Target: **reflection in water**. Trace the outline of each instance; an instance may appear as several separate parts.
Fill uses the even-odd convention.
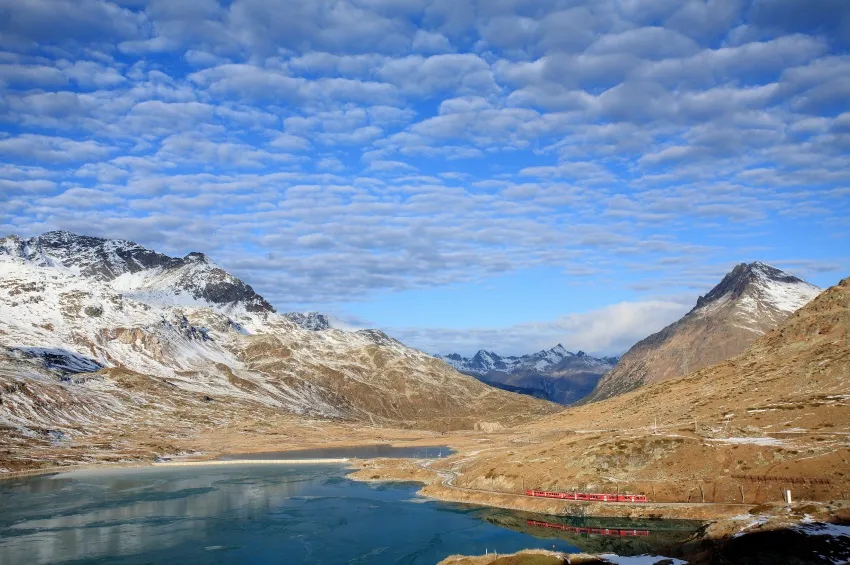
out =
[[[4,510],[0,516],[0,563],[47,563],[139,553],[150,547],[161,549],[178,544],[187,539],[203,537],[213,524],[204,519],[228,514],[239,519],[250,520],[252,516],[265,513],[309,486],[321,482],[323,477],[318,469],[304,469],[296,475],[285,473],[275,477],[252,478],[245,468],[239,474],[202,470],[189,473],[184,470],[130,469],[117,471],[74,472],[56,476],[21,480],[9,485],[0,484],[0,499]]]
[[[650,536],[650,530],[605,528],[591,528],[567,525],[537,520],[528,519],[525,523],[529,526],[555,529],[580,534],[588,534],[621,537],[627,537]]]
[[[508,553],[530,546],[576,552],[592,536],[529,524],[529,519],[551,524],[568,524],[562,520],[500,510],[441,503],[413,504],[416,486],[395,484],[371,485],[349,481],[341,467],[241,465],[230,467],[151,468],[78,472],[0,482],[0,562],[4,565],[62,563],[212,563],[221,564],[264,563],[382,563],[433,564],[453,553],[482,554],[487,550]],[[571,524],[594,528],[653,529],[642,525]],[[657,541],[651,531],[647,543],[632,548],[640,553]],[[620,554],[634,554],[623,544]]]
[[[615,553],[619,555],[637,555],[646,554],[676,556],[677,549],[699,528],[701,522],[677,520],[658,520],[654,519],[634,520],[614,518],[552,516],[543,517],[537,514],[522,512],[504,512],[497,509],[489,509],[482,518],[493,524],[539,537],[564,541],[579,548],[585,553]]]

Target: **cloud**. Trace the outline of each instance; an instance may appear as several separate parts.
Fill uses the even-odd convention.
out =
[[[458,329],[436,328],[389,328],[389,332],[406,343],[430,353],[458,353],[469,356],[482,349],[495,351],[502,355],[519,355],[550,348],[559,343],[569,350],[575,352],[579,350],[598,355],[620,355],[638,341],[670,324],[686,313],[693,306],[678,301],[656,300],[637,302],[623,302],[581,313],[563,316],[550,321],[526,323],[500,328],[470,328]]]
[[[619,310],[596,310],[593,317],[636,319],[650,292],[664,297],[707,281],[698,263],[733,264],[742,255],[812,248],[809,259],[836,266],[847,262],[850,171],[850,65],[844,4],[840,1],[647,0],[450,2],[417,0],[50,1],[0,2],[0,144],[1,231],[28,234],[59,228],[133,239],[172,253],[203,250],[280,305],[339,308],[389,293],[431,289],[552,271],[563,286],[589,284],[623,292],[605,300],[632,305]],[[583,343],[566,318],[533,331],[514,324],[519,349],[573,338],[576,348],[614,350],[637,334],[625,327]],[[531,302],[559,295],[553,287],[524,295]],[[469,338],[483,345],[488,336],[512,348],[506,332]]]
[[[82,161],[103,158],[111,152],[110,148],[93,141],[79,141],[67,138],[47,136],[32,134],[23,134],[16,137],[0,139],[0,154],[18,162],[42,162],[51,164],[65,162]]]
[[[0,5],[3,16],[0,20],[0,36],[3,44],[29,50],[41,42],[63,43],[67,41],[88,41],[92,37],[98,37],[100,42],[140,36],[146,20],[145,16],[103,0],[34,0],[23,2],[12,0],[3,0]]]

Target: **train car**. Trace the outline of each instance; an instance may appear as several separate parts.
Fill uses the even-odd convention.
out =
[[[533,489],[526,489],[525,494],[528,496],[550,498],[565,500],[587,501],[608,502],[620,502],[643,503],[647,502],[646,495],[622,494],[595,493],[561,492],[545,491]]]

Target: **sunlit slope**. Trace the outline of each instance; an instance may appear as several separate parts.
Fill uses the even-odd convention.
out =
[[[741,497],[740,488],[752,498],[778,498],[782,485],[813,498],[836,497],[850,491],[850,344],[850,278],[828,289],[737,357],[676,379],[653,384],[610,399],[570,409],[521,427],[521,437],[509,445],[474,456],[464,466],[460,484],[488,488],[517,489],[523,484],[551,488],[622,488],[654,493],[660,498],[679,500],[707,496],[711,499],[735,501]]]

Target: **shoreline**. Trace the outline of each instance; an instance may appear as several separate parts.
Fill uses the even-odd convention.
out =
[[[415,461],[398,459],[392,460],[391,466],[377,467],[383,460],[358,461],[350,466],[358,469],[348,475],[350,479],[365,482],[416,482],[422,485],[417,492],[418,496],[444,502],[468,504],[555,516],[606,517],[610,518],[690,520],[704,523],[722,520],[749,513],[757,504],[725,503],[647,502],[643,503],[570,501],[528,496],[524,494],[470,489],[452,484],[453,475],[437,471]]]
[[[326,464],[343,465],[347,470],[346,477],[351,480],[370,483],[385,482],[414,482],[418,484],[417,496],[440,502],[465,504],[533,513],[543,515],[635,519],[662,519],[699,521],[705,524],[720,522],[751,515],[751,511],[765,506],[754,504],[726,503],[647,502],[643,503],[592,502],[572,501],[532,497],[519,493],[487,491],[453,485],[454,473],[431,468],[430,464],[441,459],[377,458],[370,459],[340,458],[278,459],[242,459],[224,460],[216,459],[228,453],[213,451],[202,454],[195,454],[176,460],[155,462],[149,461],[71,465],[17,471],[0,474],[0,481],[25,477],[64,473],[76,471],[232,465],[284,465]],[[433,444],[435,438],[418,438],[411,441],[391,442],[333,442],[326,444],[303,445],[275,449],[282,452],[321,447],[367,447],[379,445],[398,447]],[[454,455],[461,455],[459,446],[449,438],[443,444],[457,451]],[[238,454],[266,453],[269,451],[241,449]]]
[[[321,443],[312,442],[295,446],[276,446],[272,452],[268,447],[263,449],[248,445],[233,451],[213,450],[207,452],[176,456],[171,460],[157,462],[150,459],[134,461],[87,463],[42,467],[12,471],[0,472],[0,481],[32,476],[36,476],[86,470],[113,469],[128,469],[163,466],[189,466],[231,464],[260,464],[271,461],[275,464],[284,464],[302,461],[314,460],[318,464],[332,463],[336,464],[344,463],[353,469],[351,462],[359,460],[352,458],[314,458],[302,460],[266,460],[258,459],[220,460],[216,458],[228,455],[250,455],[274,452],[293,452],[307,449],[386,446],[399,447],[432,447],[439,437],[419,437],[411,440],[402,439],[395,442],[389,438],[385,440],[368,442],[340,441]],[[442,442],[444,446],[457,450],[446,442]]]

